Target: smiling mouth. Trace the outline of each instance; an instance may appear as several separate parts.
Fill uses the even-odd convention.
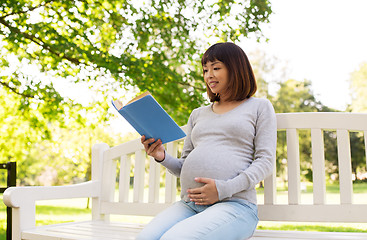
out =
[[[208,84],[210,88],[212,88],[216,86],[219,82],[215,81],[211,81],[213,82],[209,82]]]

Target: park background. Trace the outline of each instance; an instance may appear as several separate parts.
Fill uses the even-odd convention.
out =
[[[367,22],[367,2],[360,0],[308,0],[239,1],[219,0],[117,1],[113,0],[63,1],[43,1],[19,0],[0,2],[0,114],[0,162],[17,161],[17,185],[61,185],[82,182],[90,179],[90,162],[91,146],[101,141],[113,146],[138,136],[125,120],[111,108],[110,101],[117,98],[126,101],[141,91],[149,90],[167,111],[180,125],[184,125],[192,109],[208,103],[201,75],[200,56],[213,43],[221,41],[232,41],[241,46],[248,55],[256,75],[259,87],[257,97],[265,97],[271,100],[277,112],[311,112],[328,111],[367,112],[367,33],[364,28]],[[362,133],[352,133],[352,166],[354,177],[354,192],[365,198],[367,192],[366,169],[366,159]],[[87,201],[68,203],[55,208],[44,204],[37,209],[42,213],[38,224],[72,220],[76,212],[82,217],[88,214]],[[334,187],[338,181],[335,132],[325,132],[326,147],[325,151],[328,191],[332,202],[339,190]],[[312,193],[312,166],[309,154],[310,146],[309,132],[301,132],[301,168],[304,194]],[[277,173],[280,191],[287,191],[286,166],[286,146],[282,140],[284,136],[279,135],[279,145],[277,151]],[[362,224],[349,227],[335,226],[329,230],[367,231],[367,226]],[[1,228],[5,231],[5,206],[1,205]],[[315,228],[305,224],[307,230],[325,230],[320,224]],[[282,229],[294,229],[298,226],[285,224]],[[0,174],[0,181],[5,185],[6,173]]]

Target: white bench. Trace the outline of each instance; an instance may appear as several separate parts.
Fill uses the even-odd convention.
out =
[[[164,195],[160,199],[160,175],[161,167],[152,158],[147,158],[139,139],[110,148],[107,144],[96,144],[92,149],[92,181],[68,186],[40,187],[14,187],[7,189],[4,195],[4,201],[7,206],[12,207],[13,215],[13,240],[26,239],[42,240],[47,239],[89,239],[102,240],[133,239],[144,225],[138,224],[115,222],[110,222],[108,217],[112,214],[153,216],[177,200],[176,178],[167,173],[164,185]],[[276,202],[276,187],[275,174],[264,181],[264,204],[259,204],[259,217],[261,221],[329,222],[358,222],[367,223],[367,199],[361,204],[353,204],[353,195],[350,142],[349,137],[349,131],[360,131],[364,134],[365,148],[367,140],[367,114],[339,113],[290,113],[285,114],[277,114],[278,130],[286,130],[288,162],[288,204]],[[92,198],[92,221],[78,222],[35,227],[35,203],[38,200],[78,198],[87,197]],[[336,130],[338,152],[340,187],[340,204],[326,204],[324,147],[323,132],[325,130]],[[300,204],[300,165],[298,129],[311,129],[312,150],[313,186],[313,204]],[[251,240],[277,239],[367,239],[367,233],[333,233],[257,230]],[[166,149],[172,155],[176,156],[180,141],[167,144]],[[134,176],[133,191],[130,190],[130,180],[131,170]],[[119,179],[118,191],[116,191],[116,175]],[[149,183],[148,190],[144,191],[147,183]],[[116,167],[118,162],[120,166],[120,172]]]

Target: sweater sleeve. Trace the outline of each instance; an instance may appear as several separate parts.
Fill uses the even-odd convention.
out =
[[[182,153],[180,159],[174,157],[165,152],[165,158],[163,161],[159,162],[170,171],[168,172],[170,172],[177,177],[180,177],[181,169],[184,162],[186,158],[193,149],[194,147],[191,139],[191,135],[192,129],[194,125],[194,120],[193,120],[195,112],[195,109],[191,114],[188,121],[187,126],[186,139],[185,137]]]
[[[236,193],[252,189],[261,181],[271,174],[274,166],[276,149],[277,128],[275,112],[271,103],[267,100],[258,109],[254,140],[253,139],[254,147],[254,159],[250,166],[234,178],[227,180],[215,180],[216,186],[218,191],[219,199],[220,200],[231,197]]]

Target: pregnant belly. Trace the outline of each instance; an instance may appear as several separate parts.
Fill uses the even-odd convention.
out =
[[[244,168],[243,163],[235,154],[232,154],[227,150],[217,146],[215,147],[198,147],[193,150],[188,156],[185,161],[182,167],[180,178],[182,190],[182,194],[186,196],[187,189],[197,188],[202,186],[203,184],[195,182],[195,177],[201,177],[222,180],[227,180],[233,178],[239,174]]]

